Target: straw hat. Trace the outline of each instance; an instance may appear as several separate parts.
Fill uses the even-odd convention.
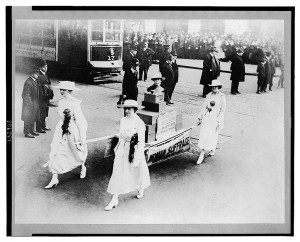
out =
[[[159,79],[163,80],[166,78],[162,77],[162,75],[159,71],[157,74],[156,72],[152,78],[151,77],[152,80]]]
[[[138,102],[134,100],[128,99],[129,100],[125,100],[123,107],[124,108],[138,108]]]
[[[63,89],[68,90],[80,90],[80,89],[75,87],[75,82],[67,81],[61,81],[58,86],[53,86],[53,88]]]
[[[214,81],[213,79],[211,84],[207,84],[212,87],[215,86],[222,86],[221,82],[219,80],[215,79]]]

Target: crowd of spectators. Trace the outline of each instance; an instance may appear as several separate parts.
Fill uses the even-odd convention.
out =
[[[248,64],[258,64],[260,60],[264,57],[267,50],[271,52],[275,60],[276,66],[279,66],[279,61],[283,48],[283,43],[276,39],[266,36],[261,35],[257,36],[252,33],[244,33],[240,35],[215,32],[211,31],[212,32],[196,33],[190,34],[182,32],[172,33],[152,33],[144,34],[140,32],[128,33],[124,33],[124,52],[127,52],[131,45],[135,45],[139,50],[144,42],[148,42],[150,48],[155,51],[155,55],[153,56],[153,60],[159,60],[160,56],[164,49],[164,46],[170,45],[170,51],[176,51],[178,55],[178,58],[197,59],[203,59],[207,53],[207,51],[211,46],[215,46],[218,50],[217,57],[220,61],[229,61],[234,53],[236,48],[242,49],[244,53],[242,57],[244,62]]]

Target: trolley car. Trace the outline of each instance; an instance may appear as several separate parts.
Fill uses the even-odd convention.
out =
[[[120,74],[122,68],[123,36],[124,20],[99,19],[95,20],[15,20],[15,43],[14,47],[16,60],[16,68],[25,64],[34,65],[35,61],[42,58],[50,62],[50,67],[56,75],[79,81],[92,82],[98,78],[108,74]]]

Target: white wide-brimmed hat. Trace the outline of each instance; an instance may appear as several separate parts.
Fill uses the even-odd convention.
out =
[[[211,84],[207,84],[212,87],[215,86],[222,86],[222,84],[219,80],[215,79],[214,81],[213,79]]]
[[[134,108],[138,108],[138,102],[134,100],[128,99],[129,100],[125,100],[123,107],[124,108],[130,108],[130,107]]]
[[[151,80],[158,79],[164,80],[165,78],[164,76],[163,78],[160,72],[157,73],[156,72],[152,78],[150,79],[153,79]]]
[[[53,86],[53,88],[63,89],[68,90],[80,90],[80,89],[75,87],[75,82],[67,81],[61,81],[58,86]]]

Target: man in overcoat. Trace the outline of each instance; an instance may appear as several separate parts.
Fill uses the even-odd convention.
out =
[[[134,45],[133,44],[130,48],[130,52],[128,53],[124,59],[122,68],[124,72],[124,76],[122,84],[122,94],[121,94],[118,102],[117,103],[117,107],[120,108],[121,108],[121,106],[124,102],[126,97],[124,96],[126,95],[124,90],[127,88],[128,78],[130,75],[132,64],[132,62],[135,57],[137,53],[137,47]]]
[[[40,60],[39,65],[39,77],[37,81],[39,88],[39,106],[40,118],[38,122],[37,120],[36,127],[36,132],[42,133],[46,133],[46,131],[50,131],[51,129],[46,126],[46,117],[48,117],[49,107],[50,102],[49,102],[53,97],[54,96],[53,91],[51,87],[51,82],[47,74],[47,72],[48,66],[46,61],[44,60]]]
[[[165,56],[165,58],[166,60],[162,67],[161,75],[165,78],[161,84],[161,85],[165,90],[165,100],[167,105],[175,104],[170,100],[171,91],[173,90],[174,86],[174,73],[172,69],[172,56],[173,55],[169,54]]]
[[[231,94],[233,95],[240,94],[239,89],[238,91],[239,83],[240,82],[244,82],[245,80],[245,66],[242,57],[243,53],[242,49],[238,48],[236,48],[235,52],[231,60],[232,64],[231,65],[231,75],[230,80],[232,80],[231,89]]]
[[[140,63],[139,70],[139,80],[142,80],[143,72],[144,74],[144,81],[146,81],[149,68],[152,64],[152,58],[155,53],[152,49],[148,48],[148,42],[144,42],[141,50],[137,52],[137,58],[138,58]]]
[[[123,84],[123,93],[125,96],[125,100],[129,99],[138,101],[137,100],[138,96],[138,89],[137,85],[138,81],[138,75],[137,66],[140,64],[138,59],[137,58],[133,58],[130,64],[130,70],[126,71],[124,75]]]
[[[217,78],[220,74],[220,63],[218,59],[216,57],[214,53],[215,51],[216,53],[216,48],[212,46],[208,48],[208,54],[205,55],[203,63],[203,68],[202,75],[200,81],[200,85],[201,83],[204,87],[203,88],[203,97],[205,98],[208,93],[209,93],[211,88],[210,87],[209,85],[211,84],[212,80],[217,79]]]
[[[266,52],[266,54],[268,61],[269,65],[268,66],[269,75],[268,73],[269,82],[268,80],[269,87],[269,91],[272,91],[273,82],[273,78],[276,71],[275,62],[274,56],[272,55],[271,51],[267,51],[269,52]]]
[[[34,127],[35,123],[39,120],[39,88],[37,82],[37,80],[39,76],[39,70],[34,70],[31,74],[30,76],[25,82],[23,87],[22,96],[23,101],[22,106],[22,113],[21,118],[24,122],[24,130],[23,130],[25,137],[30,138],[35,138],[35,136],[39,136],[39,134],[35,132],[34,131]]]

